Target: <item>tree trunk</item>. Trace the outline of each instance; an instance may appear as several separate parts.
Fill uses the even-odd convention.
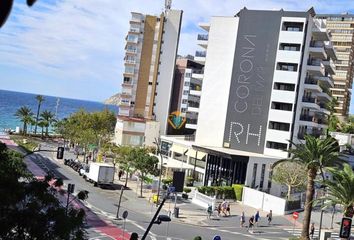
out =
[[[48,136],[48,129],[49,127],[47,125],[46,130],[46,136]]]
[[[145,175],[141,174],[141,185],[140,192],[140,196],[143,197],[143,184],[144,176]]]
[[[42,126],[41,131],[41,137],[43,140],[44,129]]]
[[[312,208],[312,204],[314,193],[314,180],[316,176],[316,169],[309,169],[307,175],[307,179],[308,179],[306,191],[306,198],[304,210],[304,216],[301,237],[302,240],[308,240],[310,239],[309,235],[309,231],[311,216]]]
[[[24,121],[22,134],[25,135],[26,135],[26,127],[27,127],[25,122]]]
[[[39,103],[38,105],[36,117],[35,128],[34,133],[36,136],[37,131],[38,119],[39,115],[40,107],[41,104]]]
[[[291,186],[290,185],[286,186],[288,187],[287,199],[290,200],[291,194]]]

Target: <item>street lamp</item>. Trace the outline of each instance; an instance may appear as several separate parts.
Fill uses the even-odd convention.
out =
[[[156,144],[157,150],[157,154],[161,155],[160,156],[160,164],[159,179],[157,193],[157,197],[156,206],[158,206],[160,192],[160,188],[162,175],[163,159],[162,153],[161,152],[161,148],[160,139],[155,138],[155,140],[154,144]]]

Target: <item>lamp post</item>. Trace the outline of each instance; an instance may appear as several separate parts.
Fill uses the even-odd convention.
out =
[[[154,143],[156,144],[157,150],[157,154],[161,155],[160,156],[160,164],[159,179],[157,193],[157,197],[156,206],[158,206],[160,192],[161,182],[162,174],[163,158],[161,151],[161,147],[160,140],[156,138],[155,137],[155,141]]]

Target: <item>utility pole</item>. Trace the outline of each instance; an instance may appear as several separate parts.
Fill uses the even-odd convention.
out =
[[[158,205],[160,194],[161,181],[162,175],[163,159],[163,157],[161,152],[161,148],[160,139],[159,141],[156,137],[154,143],[155,143],[157,148],[157,152],[160,156],[160,164],[159,179],[157,193],[157,197],[156,206],[158,206]]]

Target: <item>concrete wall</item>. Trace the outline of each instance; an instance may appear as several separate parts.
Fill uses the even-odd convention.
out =
[[[167,119],[169,115],[170,101],[172,90],[173,79],[174,75],[176,58],[178,47],[179,36],[182,17],[182,11],[178,10],[169,10],[166,15],[166,19],[164,25],[164,33],[162,38],[163,42],[161,48],[159,72],[157,80],[158,84],[156,87],[155,107],[154,110],[156,116],[156,120],[160,122],[160,135],[166,134],[167,128]]]
[[[155,141],[159,136],[160,123],[155,121],[147,121],[145,126],[145,130],[144,137],[145,135],[144,144],[146,146],[156,146],[154,143]]]
[[[205,69],[204,68],[203,90],[200,102],[196,139],[197,144],[209,146],[222,147],[227,109],[228,96],[231,80],[236,42],[238,25],[238,18],[232,17],[213,17],[211,20]]]

